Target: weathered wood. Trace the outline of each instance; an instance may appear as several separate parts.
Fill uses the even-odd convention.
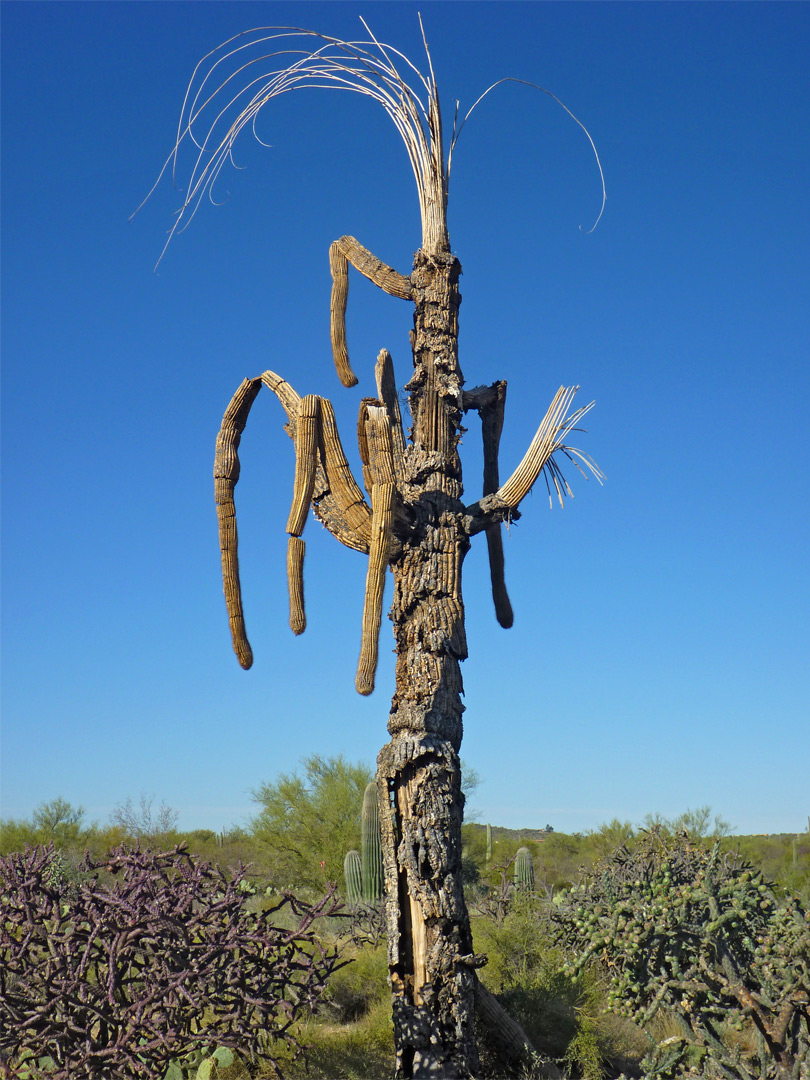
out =
[[[303,567],[305,552],[305,542],[297,536],[290,536],[288,541],[287,560],[287,568],[290,614],[289,622],[293,633],[297,636],[303,633],[306,628],[306,622],[303,581]]]
[[[251,407],[262,385],[260,378],[244,379],[226,410],[216,442],[214,470],[216,508],[218,520],[223,583],[233,647],[241,666],[246,670],[252,665],[253,656],[246,632],[242,600],[238,556],[238,537],[234,497],[234,490],[239,478],[240,468],[238,449]]]
[[[395,497],[395,489],[393,483],[379,483],[373,488],[371,538],[364,604],[361,649],[356,679],[356,687],[359,693],[367,695],[373,692],[378,658],[378,650],[385,580],[389,557],[393,502]]]
[[[293,498],[286,530],[291,536],[299,537],[304,528],[315,486],[320,420],[319,399],[317,395],[308,395],[302,399],[298,415],[294,439],[296,456]]]
[[[466,655],[460,568],[469,543],[463,524],[461,473],[458,446],[463,381],[457,356],[458,261],[448,254],[430,258],[421,251],[416,254],[412,281],[414,289],[413,376],[408,385],[413,420],[412,443],[404,452],[400,493],[410,514],[410,531],[391,560],[394,577],[394,598],[391,613],[396,644],[396,687],[388,723],[391,740],[378,756],[378,789],[386,882],[386,907],[398,1077],[468,1077],[477,1069],[474,1023],[474,973],[467,960],[473,948],[461,880],[461,825],[463,810],[458,752],[462,737],[461,661]]]

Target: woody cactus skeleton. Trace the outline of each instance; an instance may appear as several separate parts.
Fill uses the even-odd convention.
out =
[[[561,500],[569,491],[554,456],[559,451],[601,477],[592,460],[564,442],[590,405],[568,414],[576,388],[559,388],[522,462],[503,485],[498,478],[498,452],[506,390],[505,381],[465,392],[458,358],[459,262],[450,250],[446,214],[452,148],[464,123],[455,125],[450,151],[445,159],[438,95],[429,54],[426,78],[399,52],[377,42],[347,43],[298,29],[243,34],[207,57],[208,74],[194,73],[178,133],[178,148],[186,136],[201,147],[183,210],[193,211],[229,157],[235,138],[275,96],[309,85],[354,90],[378,101],[398,126],[417,180],[423,236],[409,276],[396,272],[348,235],[335,241],[330,248],[332,353],[340,381],[347,387],[358,382],[349,362],[345,325],[350,266],[389,294],[414,305],[413,370],[406,388],[413,425],[405,438],[391,355],[382,349],[375,368],[376,395],[360,402],[358,435],[364,493],[347,462],[329,400],[316,395],[300,397],[290,384],[271,370],[243,382],[227,409],[217,443],[215,478],[225,592],[235,652],[243,668],[252,665],[239,584],[234,489],[239,477],[238,448],[251,406],[262,386],[272,390],[284,408],[296,458],[293,500],[287,524],[290,626],[297,635],[306,628],[303,588],[304,528],[309,508],[339,542],[368,556],[357,691],[368,695],[374,688],[385,576],[390,568],[394,579],[392,618],[396,645],[396,685],[388,725],[391,740],[379,754],[377,779],[384,862],[389,964],[399,1076],[469,1076],[477,1065],[473,1022],[477,967],[460,880],[462,798],[458,754],[462,736],[460,661],[467,657],[460,570],[473,535],[486,532],[497,620],[511,626],[512,612],[504,583],[500,523],[519,517],[519,505],[542,472]],[[484,444],[484,496],[465,506],[458,448],[463,413],[472,409],[481,415]],[[269,41],[302,37],[318,43],[284,68],[267,73]],[[245,87],[220,113],[213,100],[230,82],[221,65],[236,60]],[[201,141],[193,133],[210,107],[219,115]],[[236,112],[220,136],[217,127],[230,106]],[[399,73],[397,63],[420,88],[417,93]],[[253,63],[264,65],[259,79],[250,76]],[[211,93],[209,82],[221,75],[219,90]],[[292,52],[284,41],[285,64]]]

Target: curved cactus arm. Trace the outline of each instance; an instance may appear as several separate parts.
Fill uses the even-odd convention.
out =
[[[361,695],[369,695],[373,692],[378,658],[378,650],[386,569],[389,561],[393,510],[396,488],[390,483],[375,485],[372,502],[372,525],[364,604],[361,649],[356,678],[356,688]]]
[[[325,479],[324,491],[315,495],[315,514],[343,544],[360,551],[368,553],[371,537],[371,511],[352,473],[341,444],[333,407],[327,399],[321,397],[321,444],[320,453]]]
[[[338,377],[344,386],[351,387],[357,384],[358,380],[350,365],[346,337],[345,318],[348,295],[348,261],[337,240],[330,247],[329,255],[332,284],[330,312],[330,328],[333,357]]]
[[[239,478],[240,468],[238,449],[251,407],[262,385],[260,377],[243,381],[226,410],[217,439],[214,469],[215,491],[222,565],[223,584],[234,650],[243,669],[251,668],[253,660],[252,651],[246,634],[240,584],[238,557],[238,537],[234,497],[234,490]]]
[[[375,367],[375,377],[378,397],[386,409],[390,423],[390,432],[394,471],[397,482],[401,484],[404,478],[405,439],[392,359],[388,350],[383,349],[379,353]]]
[[[412,299],[412,286],[409,278],[400,274],[377,258],[353,237],[345,236],[331,243],[329,255],[332,284],[330,320],[333,357],[338,375],[344,386],[350,387],[356,385],[358,380],[350,365],[346,340],[345,317],[348,295],[348,267],[349,263],[385,292],[403,299]]]
[[[318,457],[312,499],[316,518],[345,546],[364,553],[368,552],[371,528],[371,511],[352,475],[339,438],[333,408],[328,400],[321,398],[319,408],[319,422]],[[287,432],[294,441],[302,399],[288,382],[272,371],[265,371],[261,377],[262,382],[275,393],[288,416]]]

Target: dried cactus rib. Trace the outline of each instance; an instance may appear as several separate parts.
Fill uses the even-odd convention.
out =
[[[371,513],[353,476],[342,448],[331,403],[326,399],[320,398],[320,433],[319,460],[313,493],[315,515],[342,544],[366,554],[369,548]],[[275,393],[288,415],[287,432],[294,439],[301,398],[287,382],[271,370],[262,374],[262,382]]]
[[[303,566],[305,551],[305,542],[297,536],[290,536],[288,541],[287,558],[287,571],[290,611],[289,624],[295,636],[302,634],[306,628],[306,619],[304,601],[303,578]]]
[[[261,382],[274,392],[288,416],[290,423],[294,425],[297,419],[301,404],[301,398],[289,383],[273,371],[267,370],[261,375]],[[294,432],[290,431],[291,437]]]
[[[328,502],[343,523],[342,535],[333,528],[326,516],[321,517],[321,510],[326,508],[327,498],[319,499],[315,511],[337,538],[348,546],[364,552],[369,550],[371,535],[371,512],[351,471],[340,440],[332,404],[326,398],[320,398],[321,458],[327,482],[329,495]]]
[[[238,449],[251,407],[262,385],[261,378],[244,379],[226,410],[217,439],[214,469],[215,489],[224,590],[234,651],[241,666],[246,670],[252,665],[253,657],[245,629],[238,561],[238,540],[234,496],[234,490],[239,478],[240,468]]]
[[[413,291],[410,278],[402,275],[380,260],[364,247],[353,236],[343,236],[332,245],[361,273],[388,294],[407,300],[413,299]]]
[[[392,360],[389,352],[384,349],[379,353],[375,368],[375,376],[378,398],[386,408],[390,422],[390,433],[394,472],[397,480],[401,485],[405,474],[404,466],[405,440]]]
[[[496,492],[497,498],[510,507],[516,508],[529,491],[551,458],[552,454],[560,447],[562,439],[571,426],[571,418],[565,423],[565,416],[578,387],[560,387],[539,427],[529,448],[520,464],[511,476]],[[576,415],[581,415],[581,409]]]
[[[379,484],[396,484],[392,446],[391,422],[385,405],[367,403],[365,414],[365,440],[369,471],[373,491]]]
[[[505,381],[493,383],[494,399],[487,404],[479,407],[482,429],[484,465],[483,496],[496,492],[499,487],[498,451],[503,424],[507,385]],[[511,628],[515,619],[505,583],[503,541],[500,521],[489,525],[486,530],[492,593],[497,619],[502,628]]]
[[[338,377],[344,386],[351,387],[357,384],[358,380],[351,368],[348,353],[345,322],[348,294],[348,261],[341,248],[339,240],[331,243],[329,255],[332,284],[330,311],[330,328],[333,357]]]
[[[361,650],[356,679],[356,688],[361,695],[368,695],[373,691],[377,664],[385,575],[388,563],[395,491],[394,484],[379,484],[374,488],[371,538],[364,605]]]
[[[302,399],[295,430],[295,444],[296,458],[293,499],[286,530],[292,536],[300,536],[304,528],[315,485],[318,453],[320,418],[319,397],[315,395],[308,395]]]
[[[379,406],[380,402],[375,398],[367,397],[362,399],[359,406],[357,428],[358,448],[362,466],[364,486],[368,495],[372,496],[373,482],[370,467],[370,458],[366,425],[369,406]]]

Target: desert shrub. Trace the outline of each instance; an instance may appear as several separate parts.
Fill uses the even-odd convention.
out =
[[[623,1067],[637,1063],[642,1055],[635,1030],[622,1031],[622,1038],[630,1051],[629,1057],[620,1051],[617,1024],[604,1017],[605,1003],[601,976],[596,964],[575,971],[566,968],[564,955],[557,942],[551,915],[552,905],[544,897],[517,888],[510,893],[507,913],[499,922],[488,918],[478,918],[473,921],[475,949],[488,955],[488,963],[479,974],[486,987],[495,994],[509,1015],[519,1023],[537,1051],[545,1057],[563,1059],[571,1074],[596,1080],[605,1073],[609,1065]]]
[[[169,1064],[214,1046],[235,1049],[272,1063],[278,1041],[296,1043],[290,1025],[320,999],[329,975],[341,964],[335,950],[322,947],[313,929],[317,919],[336,910],[331,894],[312,906],[287,895],[269,910],[251,914],[246,908],[243,867],[231,875],[190,856],[181,845],[168,853],[116,847],[98,862],[87,855],[78,870],[69,876],[51,844],[0,859],[0,1050],[12,1060],[50,1057],[52,1080],[92,1080],[113,1076],[122,1080],[163,1076]],[[292,928],[279,928],[277,915],[292,921]]]
[[[651,830],[630,853],[623,848],[604,861],[552,911],[562,943],[571,951],[567,969],[573,976],[597,962],[610,972],[609,1006],[636,1021],[653,1038],[654,1046],[646,1061],[651,1075],[669,1075],[694,1064],[698,1058],[703,1076],[724,1076],[726,1080],[801,1074],[806,1069],[810,1044],[810,918],[795,898],[780,902],[759,873],[723,849],[719,841],[708,847],[684,833],[674,836]],[[653,1020],[663,1011],[678,1024],[678,1035],[655,1040]]]

